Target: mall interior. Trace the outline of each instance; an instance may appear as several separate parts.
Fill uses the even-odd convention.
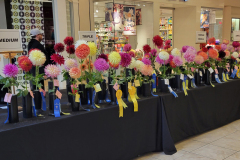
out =
[[[173,90],[169,88],[170,93],[156,96],[151,91],[151,97],[144,98],[140,97],[138,104],[138,115],[135,114],[135,104],[138,100],[131,100],[131,91],[125,100],[130,111],[125,111],[122,120],[118,116],[118,105],[122,104],[118,98],[114,107],[104,107],[96,105],[97,109],[92,110],[82,109],[87,112],[73,113],[69,116],[61,111],[61,107],[70,106],[68,91],[74,90],[74,84],[68,85],[74,80],[68,81],[64,78],[64,70],[57,78],[59,91],[62,92],[60,108],[61,118],[58,119],[52,116],[35,117],[31,120],[20,117],[20,122],[13,124],[3,124],[8,115],[11,119],[11,109],[3,107],[10,105],[5,100],[7,90],[1,90],[0,95],[0,150],[0,160],[29,159],[70,159],[93,160],[127,160],[131,159],[142,160],[222,160],[240,160],[240,100],[236,100],[240,92],[237,80],[220,84],[209,84],[208,88],[194,87],[196,91],[182,89],[181,94],[174,90],[178,95],[178,99],[171,94]],[[164,43],[170,40],[170,47],[181,50],[183,46],[193,46],[197,51],[202,50],[201,43],[197,42],[197,31],[205,31],[207,43],[213,36],[218,44],[222,44],[227,40],[229,44],[235,43],[234,33],[240,30],[240,0],[97,0],[0,0],[0,33],[12,29],[20,31],[22,52],[11,58],[5,56],[0,48],[0,75],[4,74],[2,70],[9,63],[19,64],[18,57],[30,55],[28,51],[28,44],[31,39],[30,31],[35,28],[39,29],[43,35],[42,43],[47,53],[46,58],[50,60],[52,55],[56,53],[55,44],[64,42],[66,37],[73,37],[75,42],[81,39],[81,32],[93,34],[98,54],[110,54],[114,52],[121,53],[125,51],[125,45],[130,44],[134,52],[142,54],[143,47],[147,45],[160,51],[164,48],[157,47],[152,37],[159,35]],[[25,70],[19,68],[18,73],[15,79],[20,83],[27,83],[30,88],[30,83],[26,82]],[[61,54],[65,59],[70,58],[77,60],[77,55],[69,55],[67,51],[62,51]],[[116,74],[123,74],[127,68],[116,68]],[[95,102],[92,94],[88,100],[87,104]],[[18,115],[22,114],[20,101],[18,103]],[[93,62],[97,60],[97,55],[91,57]],[[103,81],[110,84],[109,76]],[[37,102],[32,95],[34,107]],[[92,83],[88,78],[84,84]],[[174,109],[185,105],[185,109]],[[65,69],[63,65],[59,67],[61,71]],[[79,94],[81,108],[81,99],[83,93]],[[109,87],[106,95],[111,94]],[[50,93],[50,89],[45,89],[45,91]],[[90,91],[85,93],[89,97]],[[14,93],[19,91],[13,88]],[[237,76],[240,69],[236,70]],[[0,83],[0,88],[5,85]],[[225,109],[230,106],[229,111]],[[50,103],[55,103],[54,99]],[[188,99],[185,98],[188,93]]]

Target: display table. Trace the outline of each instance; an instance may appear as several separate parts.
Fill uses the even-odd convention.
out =
[[[119,110],[118,106],[105,105],[100,109],[92,110],[89,112],[76,112],[69,116],[63,116],[58,118],[47,116],[28,119],[23,119],[20,113],[20,122],[15,124],[3,124],[7,117],[6,109],[2,112],[0,108],[0,159],[14,160],[16,159],[21,160],[32,159],[37,160],[70,159],[93,160],[127,160],[132,159],[140,155],[156,150],[156,146],[158,115],[160,114],[159,101],[159,97],[151,97],[138,99],[139,111],[135,113],[133,111],[133,103],[127,103],[128,108],[124,110],[124,118],[119,118],[118,110]],[[68,106],[62,106],[64,112],[70,112]],[[65,92],[63,97],[67,97]]]
[[[159,125],[159,131],[160,133],[162,128],[162,134],[158,134],[158,138],[163,140],[158,142],[158,150],[162,150],[167,154],[172,154],[176,152],[176,147],[175,149],[174,143],[185,139],[192,136],[220,127],[238,119],[240,119],[240,101],[239,97],[240,93],[240,80],[231,80],[225,83],[219,84],[215,84],[214,88],[210,86],[199,87],[195,89],[188,90],[188,96],[185,96],[183,92],[177,93],[179,98],[174,98],[174,96],[170,94],[160,94],[162,114],[160,120]]]

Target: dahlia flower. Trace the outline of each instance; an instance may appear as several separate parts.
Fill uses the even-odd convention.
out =
[[[144,64],[142,61],[138,60],[137,60],[135,64],[135,67],[139,72],[140,70]]]
[[[64,64],[64,57],[60,55],[55,53],[56,54],[52,54],[51,56],[51,60],[55,62],[55,63],[60,65]]]
[[[151,52],[151,47],[150,46],[146,44],[146,45],[143,46],[143,49],[144,53],[148,53]]]
[[[226,50],[225,53],[226,54],[225,58],[230,58],[230,52]]]
[[[181,56],[181,52],[176,48],[174,48],[171,52],[172,55],[175,56]]]
[[[3,70],[3,74],[7,77],[12,78],[17,76],[18,72],[18,67],[16,65],[12,64],[8,64],[4,66]]]
[[[189,46],[183,46],[181,52],[184,53],[186,52]]]
[[[136,62],[135,58],[132,57],[131,62],[129,66],[130,70],[131,69],[135,68],[136,64]]]
[[[225,44],[221,44],[221,50],[224,51],[227,49],[227,45]]]
[[[165,43],[166,46],[170,46],[171,44],[171,40],[166,40]]]
[[[198,55],[202,56],[204,59],[205,62],[208,58],[208,55],[204,52],[199,52]]]
[[[30,71],[32,67],[32,63],[28,57],[26,56],[20,56],[25,58],[21,58],[18,62],[18,63],[20,67],[23,71],[28,72]]]
[[[52,78],[52,79],[56,78],[59,74],[60,76],[61,70],[55,65],[50,64],[46,66],[44,70],[45,71],[45,75]]]
[[[77,61],[74,59],[70,59],[70,58],[66,60],[65,61],[64,66],[67,71],[68,71],[72,68],[79,66],[78,65]]]
[[[219,45],[215,45],[215,49],[219,51],[221,50],[221,46]]]
[[[88,69],[88,66],[85,64],[80,64],[80,65],[79,67],[81,71],[86,71],[84,70]]]
[[[194,60],[196,62],[194,63],[201,64],[204,62],[204,58],[202,56],[198,55],[197,55]]]
[[[159,54],[159,58],[165,61],[169,59],[169,54],[165,51],[161,51]]]
[[[237,52],[233,52],[232,55],[235,59],[239,57],[239,54]]]
[[[55,53],[56,52],[60,53],[58,52],[63,52],[64,50],[64,45],[61,43],[56,43],[54,46]]]
[[[72,54],[74,54],[75,50],[75,46],[74,45],[70,45],[66,47],[66,49],[67,53]]]
[[[213,37],[208,39],[208,44],[215,44],[216,43],[216,39]]]
[[[172,68],[176,68],[177,67],[173,61],[172,59],[169,63]]]
[[[224,39],[223,41],[223,45],[224,44],[228,45],[229,44],[229,40]]]
[[[28,58],[27,56],[21,56],[19,57],[18,57],[17,61],[19,64],[19,61],[23,59]]]
[[[98,58],[94,63],[95,69],[96,67],[96,70],[100,71],[104,71],[109,69],[109,64],[105,61],[106,60],[102,58]]]
[[[119,53],[115,51],[114,51],[110,53],[108,57],[109,61],[112,65],[116,65],[120,63],[121,59],[121,57]]]
[[[146,76],[151,76],[153,72],[153,69],[151,65],[143,65],[140,70],[141,73]]]
[[[160,59],[160,57],[158,55],[155,59],[157,63],[164,65],[168,64],[172,59],[168,58],[170,59],[163,61],[165,60]],[[171,56],[174,57],[172,55],[168,56],[171,57]]]
[[[87,45],[87,41],[83,40],[80,40],[76,41],[75,45],[75,49],[76,49],[82,44],[83,44]]]
[[[209,55],[209,58],[210,56],[213,60],[214,59],[218,58],[218,54],[217,50],[213,49],[209,49],[209,53],[208,51]]]
[[[32,64],[36,66],[40,66],[44,64],[46,60],[46,57],[44,53],[39,50],[34,50],[30,52],[31,54],[29,56],[30,61],[31,59]]]
[[[131,50],[132,46],[129,44],[125,44],[123,48],[123,49],[125,52],[129,52]]]
[[[82,45],[78,46],[75,52],[75,54],[79,59],[83,59],[87,58],[87,57],[90,53],[90,49],[88,45],[84,44],[80,44]]]
[[[154,57],[156,57],[157,51],[156,49],[152,49],[151,51],[151,55]]]
[[[108,56],[105,54],[103,53],[99,55],[98,58],[102,58],[105,59],[106,62],[108,62]]]
[[[131,57],[135,57],[135,53],[133,51],[129,51],[128,53]]]
[[[163,42],[162,38],[158,35],[157,35],[153,37],[153,43],[159,48],[161,48],[163,44]]]
[[[232,44],[232,45],[234,48],[238,48],[240,45],[240,43],[238,41],[234,41]]]
[[[121,59],[120,65],[123,67],[126,67],[130,65],[131,61],[131,56],[127,53],[120,53]]]
[[[223,51],[219,51],[219,58],[221,58],[221,59],[225,57],[226,55],[227,54]]]
[[[174,63],[177,67],[182,66],[183,62],[182,58],[178,56],[175,56],[172,61],[174,62]]]
[[[70,69],[69,72],[70,77],[76,79],[80,77],[81,76],[81,72],[79,68],[75,67],[74,67]]]
[[[64,44],[69,46],[73,44],[74,40],[73,37],[69,37],[71,36],[67,37],[64,39]]]
[[[97,51],[97,47],[95,43],[93,42],[88,42],[88,45],[90,49],[90,56],[92,56],[96,55]]]
[[[142,62],[146,65],[151,65],[151,60],[145,57],[142,59]]]

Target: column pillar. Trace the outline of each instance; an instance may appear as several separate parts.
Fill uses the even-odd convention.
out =
[[[230,39],[231,37],[231,23],[232,25],[231,21],[232,17],[231,14],[231,10],[232,12],[231,6],[224,6],[223,15],[223,22],[222,37],[224,41],[224,39],[228,40],[232,40]]]
[[[79,13],[80,27],[80,31],[94,31],[94,5],[93,0],[79,0]]]

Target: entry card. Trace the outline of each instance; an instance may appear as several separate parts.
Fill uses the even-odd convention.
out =
[[[54,79],[54,86],[58,86],[57,87],[59,86],[59,81],[56,79]]]
[[[169,79],[165,79],[165,85],[169,85]]]
[[[139,80],[135,80],[134,83],[135,83],[135,87],[139,87],[140,85],[140,84]]]
[[[77,93],[75,97],[75,102],[80,102],[80,94]]]
[[[184,80],[184,75],[182,73],[180,76],[181,81],[182,80]]]
[[[102,91],[101,86],[97,83],[98,84],[94,85],[95,91],[98,92]]]
[[[212,73],[214,72],[212,68],[211,67],[207,70],[211,71],[209,72]]]
[[[202,76],[202,71],[199,71],[199,74],[202,78],[203,74]]]
[[[116,82],[113,87],[116,91],[119,89],[119,86],[117,82]]]
[[[128,89],[131,89],[132,87],[132,83],[130,82],[128,82]]]
[[[60,99],[62,98],[62,94],[57,90],[56,92],[56,96]]]
[[[12,94],[10,93],[6,93],[5,95],[4,102],[11,103]]]

